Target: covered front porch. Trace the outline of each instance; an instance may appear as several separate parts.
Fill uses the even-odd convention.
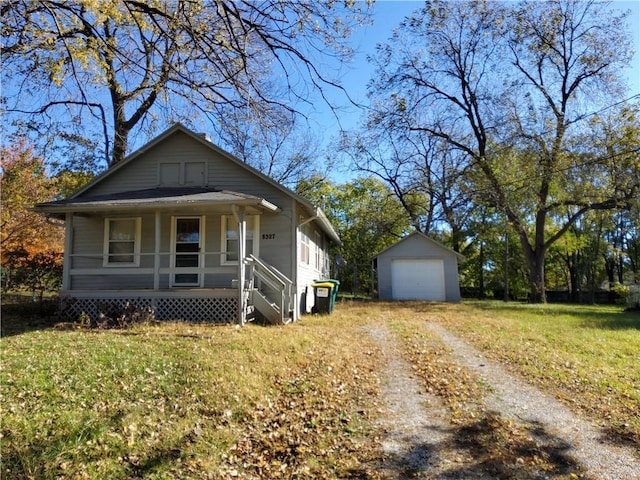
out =
[[[82,199],[41,204],[37,209],[65,220],[65,250],[62,291],[65,312],[75,315],[99,315],[101,308],[131,305],[141,308],[153,307],[157,319],[245,323],[254,312],[254,303],[258,304],[261,313],[271,321],[285,321],[296,318],[293,281],[252,254],[258,242],[260,215],[279,213],[278,207],[261,198],[234,192],[212,189],[211,188],[157,188],[143,191],[123,192]]]

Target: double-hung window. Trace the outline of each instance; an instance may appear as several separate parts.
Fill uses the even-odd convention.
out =
[[[235,265],[238,261],[239,242],[238,233],[238,222],[234,216],[227,215],[223,215],[221,228],[222,234],[222,250],[221,265]],[[251,254],[258,255],[259,219],[259,215],[248,215],[246,218],[246,247],[245,254]]]
[[[311,247],[310,230],[308,225],[303,225],[301,229],[300,255],[300,262],[307,265],[310,264],[311,256]]]
[[[103,262],[104,266],[139,266],[140,257],[141,218],[105,218],[104,246],[104,258]]]

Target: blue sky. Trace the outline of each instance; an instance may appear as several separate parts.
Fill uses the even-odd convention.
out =
[[[377,0],[374,6],[374,20],[373,25],[361,28],[355,31],[351,39],[351,45],[357,52],[352,64],[340,67],[340,80],[349,94],[354,100],[366,103],[366,87],[373,70],[366,60],[367,56],[374,53],[376,44],[386,42],[391,35],[393,28],[397,27],[404,18],[418,8],[424,5],[424,1],[390,0]],[[310,123],[312,127],[323,133],[325,143],[331,139],[327,136],[336,136],[341,128],[348,130],[356,127],[361,117],[361,113],[354,107],[349,105],[343,95],[337,94],[331,97],[344,106],[339,113],[340,122],[320,101],[316,105],[317,111],[311,114]],[[635,54],[632,69],[629,73],[629,80],[631,87],[628,97],[640,94],[640,0],[613,1],[613,6],[625,10],[631,10],[631,17],[629,21],[632,28]]]
[[[332,78],[336,75],[353,100],[366,104],[366,88],[374,70],[367,61],[367,56],[374,53],[376,44],[387,42],[394,28],[398,26],[403,19],[417,9],[424,5],[424,1],[394,0],[377,0],[373,7],[374,21],[372,25],[356,29],[349,42],[356,53],[353,62],[347,65],[339,65],[328,63],[317,65],[320,70],[325,70],[327,77]],[[329,87],[325,92],[331,100],[340,106],[337,119],[321,98],[310,99],[314,106],[308,109],[309,124],[314,134],[318,137],[321,147],[327,147],[329,143],[337,137],[341,128],[347,130],[356,128],[362,117],[362,112],[349,103],[345,95]],[[629,75],[631,88],[627,98],[640,93],[640,0],[614,1],[614,5],[623,10],[631,9],[632,13],[630,20],[636,52],[632,70]],[[339,182],[352,175],[346,172],[337,172],[333,175]],[[131,147],[135,149],[140,146],[132,142]],[[4,85],[5,90],[11,86]]]

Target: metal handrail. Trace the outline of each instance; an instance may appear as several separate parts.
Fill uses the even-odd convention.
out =
[[[256,258],[253,254],[249,254],[248,258],[266,270],[279,280],[284,286],[288,284],[292,286],[293,282],[281,272],[273,266],[269,265],[257,257]]]
[[[281,315],[287,315],[292,308],[293,295],[292,294],[293,282],[281,272],[274,267],[266,263],[252,254],[247,257],[246,261],[252,268],[252,276],[254,275],[261,280],[265,281],[270,286],[280,292],[280,298],[277,303],[280,309]]]

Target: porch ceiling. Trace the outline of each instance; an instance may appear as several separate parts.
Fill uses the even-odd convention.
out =
[[[154,211],[159,209],[164,210],[181,210],[194,208],[205,209],[222,213],[231,212],[231,205],[246,206],[248,214],[260,213],[264,211],[276,212],[280,210],[277,206],[262,198],[238,192],[198,187],[161,187],[150,189],[122,192],[104,195],[83,197],[38,204],[33,210],[53,215],[72,212],[82,214],[134,210],[138,212],[142,210]]]

